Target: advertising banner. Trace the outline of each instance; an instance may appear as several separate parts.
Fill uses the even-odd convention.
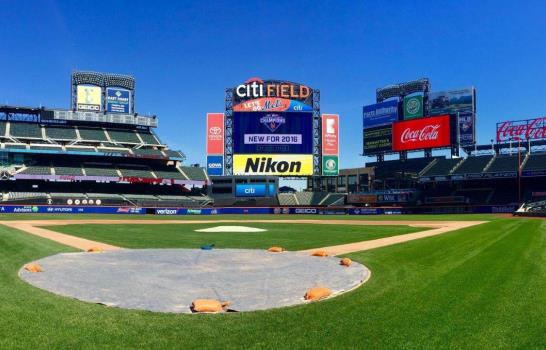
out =
[[[462,112],[458,114],[459,141],[459,144],[462,146],[471,145],[475,143],[475,113],[471,112]]]
[[[365,129],[372,128],[384,125],[389,125],[398,120],[398,100],[391,100],[384,102],[366,106],[363,107],[363,128]]]
[[[84,213],[93,214],[145,214],[145,209],[138,207],[125,207],[93,206],[35,206],[30,205],[26,206],[22,205],[6,205],[4,206],[0,206],[0,213],[44,213],[51,214],[55,213],[66,214],[86,214]]]
[[[130,91],[125,89],[117,88],[106,88],[106,108],[107,112],[112,113],[116,113],[131,114],[132,112],[130,109]]]
[[[261,184],[236,184],[235,195],[237,197],[262,197],[271,196],[273,195],[266,192],[267,185],[263,183]]]
[[[363,152],[366,155],[371,155],[384,152],[388,152],[392,151],[392,126],[391,125],[387,126],[383,126],[375,128],[364,129]]]
[[[224,155],[224,113],[207,113],[207,154]]]
[[[313,154],[313,141],[312,137],[313,127],[312,113],[258,112],[233,112],[233,154]]]
[[[417,95],[415,96],[408,96],[404,97],[403,103],[404,119],[406,120],[418,118],[423,117],[424,113],[423,108],[423,95]]]
[[[224,164],[224,159],[223,155],[208,155],[207,158],[207,174],[210,176],[222,176],[224,171],[223,172]]]
[[[522,140],[521,141],[542,139],[546,139],[546,117],[540,117],[538,118],[523,120],[502,122],[497,124],[497,142],[514,141]]]
[[[276,98],[299,102],[304,105],[311,106],[312,108],[312,98],[313,90],[309,87],[303,84],[284,81],[272,80],[264,80],[258,77],[254,77],[247,80],[233,89],[233,106],[241,106],[241,108],[248,108],[241,104],[248,101],[266,98],[273,102],[275,97]],[[296,111],[302,111],[304,110],[296,109]],[[265,100],[263,103],[265,107]]]
[[[451,138],[450,119],[449,115],[435,117],[423,118],[398,122],[393,124],[392,141],[393,150],[397,151],[414,150],[432,148],[447,147],[451,145]]]
[[[264,175],[297,176],[304,176],[313,175],[313,155],[279,154],[261,154],[245,155],[235,154],[233,157],[233,175]]]
[[[334,155],[324,155],[322,158],[322,175],[327,176],[337,176],[339,173],[339,163],[338,165],[339,160],[337,155],[333,156]]]
[[[465,88],[461,89],[429,93],[428,104],[429,102],[429,112],[431,115],[450,114],[455,114],[459,112],[475,112],[475,90],[472,86],[471,88]]]
[[[312,112],[312,106],[299,101],[292,100],[284,98],[270,98],[266,97],[247,101],[233,106],[233,112],[259,112],[261,111],[266,112]]]
[[[77,109],[83,111],[87,111],[100,112],[102,104],[102,91],[101,87],[90,85],[77,85],[77,92],[76,101]]]
[[[339,155],[339,116],[332,114],[322,114],[322,155]]]

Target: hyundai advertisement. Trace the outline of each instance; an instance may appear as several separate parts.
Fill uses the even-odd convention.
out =
[[[233,112],[233,148],[234,154],[313,154],[313,141],[312,137],[313,127],[312,113],[292,113],[276,112],[272,113],[268,112]]]

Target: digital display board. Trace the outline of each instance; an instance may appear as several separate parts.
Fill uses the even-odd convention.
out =
[[[388,152],[392,151],[392,125],[383,126],[372,128],[364,129],[363,152],[366,155],[372,155],[380,153]]]
[[[363,128],[365,129],[379,127],[377,126],[389,125],[398,120],[398,100],[391,100],[375,104],[369,105],[363,107]]]
[[[449,115],[416,119],[394,123],[392,131],[392,147],[393,151],[400,151],[424,149],[447,147],[451,145],[451,124]]]
[[[255,154],[247,155],[235,154],[233,157],[233,175],[268,175],[291,176],[304,176],[313,175],[313,155],[281,154]]]
[[[313,149],[312,135],[313,127],[312,113],[260,112],[233,112],[233,150],[234,154],[313,154]]]
[[[76,97],[76,101],[77,109],[81,111],[87,111],[100,112],[102,104],[102,91],[101,87],[92,85],[78,85],[76,89],[77,93]]]
[[[132,113],[130,106],[130,91],[126,89],[116,88],[110,88],[110,87],[106,89],[106,111],[110,113],[119,113],[128,114]]]
[[[451,114],[456,114],[460,112],[475,112],[475,88],[462,88],[462,89],[434,92],[429,93],[428,102],[430,115]]]

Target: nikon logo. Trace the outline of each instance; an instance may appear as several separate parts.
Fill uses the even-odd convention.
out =
[[[245,173],[297,173],[301,172],[302,165],[302,161],[275,161],[270,157],[258,157],[254,158],[247,158],[245,166]]]

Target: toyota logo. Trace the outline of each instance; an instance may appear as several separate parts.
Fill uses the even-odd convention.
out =
[[[222,129],[219,127],[212,127],[209,129],[209,133],[212,135],[220,135],[222,133]]]

